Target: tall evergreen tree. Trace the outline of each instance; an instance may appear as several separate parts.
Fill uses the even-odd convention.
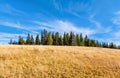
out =
[[[85,46],[89,46],[89,40],[87,36],[87,34],[84,39],[84,44]]]
[[[57,31],[55,34],[55,45],[59,45],[59,33]]]
[[[80,39],[78,34],[76,34],[76,40],[77,46],[80,46]]]
[[[30,44],[34,45],[32,44],[34,44],[34,39],[32,34],[31,37]]]
[[[13,42],[11,38],[9,44],[13,44]]]
[[[63,45],[69,45],[69,33],[65,33],[64,31],[63,40]]]
[[[77,46],[77,42],[75,34],[72,32],[70,34],[69,41],[69,45],[75,46],[76,44]]]
[[[53,44],[53,40],[51,35],[52,34],[48,33],[47,44],[48,45],[52,45]]]
[[[67,37],[65,32],[64,31],[63,40],[63,44],[66,45],[67,45]]]
[[[19,36],[18,43],[18,44],[23,45],[24,44],[24,40],[23,37]]]
[[[108,43],[103,42],[102,45],[103,48],[108,48],[108,46],[109,48]]]
[[[29,32],[26,40],[26,44],[30,45],[31,43],[31,38]]]
[[[66,35],[66,44],[69,45],[69,39],[70,37],[68,32]]]
[[[63,45],[63,40],[61,35],[59,38],[59,45]]]
[[[48,34],[47,30],[43,29],[45,30],[41,31],[41,43],[42,45],[46,45],[47,43]]]
[[[84,42],[83,37],[81,32],[80,37],[80,46],[84,46]]]
[[[116,48],[116,46],[113,42],[109,44],[109,48]]]
[[[76,36],[73,32],[72,41],[72,46],[76,46],[77,45]]]
[[[36,37],[35,43],[36,45],[40,45],[40,39],[38,34]]]
[[[69,45],[72,45],[73,33],[74,32],[70,32],[69,43]]]
[[[53,31],[52,34],[53,44],[51,45],[55,45],[55,35]]]

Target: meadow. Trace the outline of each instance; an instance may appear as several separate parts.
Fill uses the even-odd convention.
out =
[[[21,45],[0,45],[0,78],[120,78],[120,50],[115,49],[111,49],[92,47],[87,47],[69,46],[47,46]]]

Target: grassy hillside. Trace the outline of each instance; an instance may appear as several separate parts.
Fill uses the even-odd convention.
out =
[[[0,45],[0,78],[120,78],[120,50],[110,49],[97,48],[87,47],[80,47],[70,46],[72,47],[64,46],[14,46],[4,45]]]

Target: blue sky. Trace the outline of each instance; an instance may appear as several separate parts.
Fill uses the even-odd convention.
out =
[[[61,34],[64,32],[68,32],[72,31],[76,33],[83,33],[83,35],[88,35],[91,39],[95,39],[100,41],[109,42],[113,42],[117,44],[120,44],[120,0],[0,0],[0,42],[1,44],[5,44],[9,42],[10,39],[17,39],[19,35],[22,35],[24,38],[28,32],[29,33],[35,35],[40,33],[42,29],[46,29],[50,31],[57,31],[61,33]]]

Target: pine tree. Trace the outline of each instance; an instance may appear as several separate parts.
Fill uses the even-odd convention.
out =
[[[53,44],[51,45],[55,45],[55,35],[53,31],[52,34]]]
[[[67,33],[66,36],[66,44],[69,45],[69,40],[70,36],[69,38],[69,33]]]
[[[48,45],[52,45],[53,44],[53,40],[51,35],[52,34],[48,33],[47,44]]]
[[[82,34],[80,34],[80,46],[84,46],[84,43]]]
[[[89,40],[87,36],[87,34],[84,39],[84,44],[85,46],[89,46]]]
[[[13,44],[13,42],[11,38],[9,44]]]
[[[31,38],[29,32],[26,40],[26,44],[30,45],[31,43]]]
[[[75,34],[73,32],[72,41],[72,46],[76,46],[77,45],[76,38]]]
[[[18,44],[23,45],[24,43],[23,37],[19,36],[18,43]]]
[[[69,43],[69,45],[73,45],[72,44],[73,32],[70,32]]]
[[[69,34],[67,32],[67,35],[64,31],[63,40],[63,44],[65,45],[69,45]]]
[[[43,29],[45,30],[41,31],[41,43],[42,45],[46,45],[47,44],[47,40],[48,36],[47,30]]]
[[[76,44],[77,46],[77,41],[76,36],[72,31],[70,34],[69,41],[69,45],[75,46]],[[78,36],[78,41],[79,41],[79,37]],[[79,43],[79,42],[78,42],[78,43]]]
[[[109,44],[109,48],[116,48],[116,46],[113,42]]]
[[[63,45],[63,40],[61,35],[59,38],[59,45]]]
[[[36,45],[40,45],[40,39],[38,34],[36,37],[35,43]]]
[[[59,40],[58,42],[59,38],[59,33],[57,31],[55,34],[55,45],[59,45]]]
[[[108,48],[108,46],[109,48],[108,43],[103,42],[102,45],[103,48]]]
[[[32,34],[31,37],[30,44],[34,45],[32,44],[34,44],[34,39]]]
[[[76,40],[77,46],[80,46],[80,39],[78,34],[76,34]]]

